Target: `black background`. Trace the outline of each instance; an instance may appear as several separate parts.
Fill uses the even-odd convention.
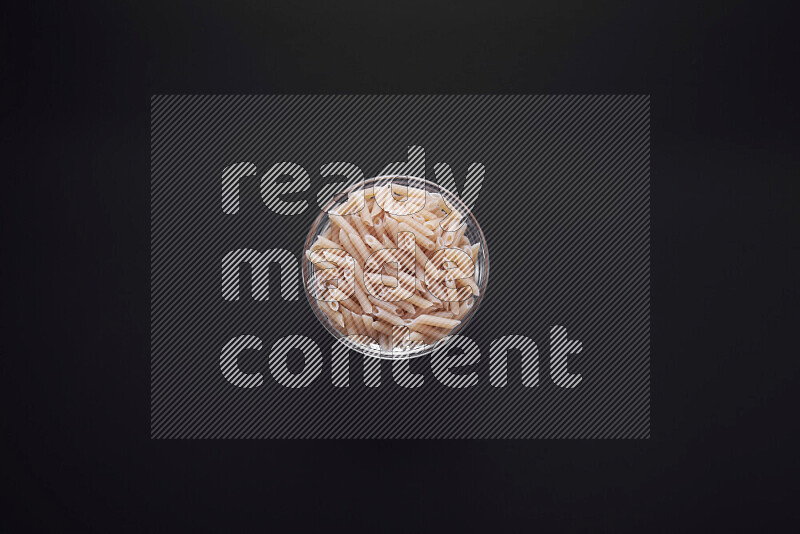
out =
[[[502,527],[572,531],[753,530],[797,519],[793,394],[798,374],[797,346],[790,341],[797,324],[797,274],[788,261],[797,251],[795,206],[797,194],[796,28],[788,12],[768,2],[604,2],[454,3],[297,2],[282,4],[213,2],[36,2],[3,11],[2,58],[4,174],[4,275],[10,320],[4,322],[3,378],[4,514],[13,531],[138,532],[156,530],[228,531],[285,527],[496,530]],[[150,441],[149,436],[148,228],[150,95],[160,93],[619,93],[652,95],[652,311],[652,439],[645,441],[364,441]]]

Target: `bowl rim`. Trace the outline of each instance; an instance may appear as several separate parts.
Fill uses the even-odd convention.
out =
[[[487,241],[480,225],[472,212],[457,195],[448,189],[425,178],[400,174],[389,174],[376,176],[362,180],[333,195],[313,221],[303,246],[301,266],[301,274],[305,296],[317,319],[336,341],[367,356],[389,360],[412,359],[430,354],[464,329],[467,324],[474,318],[486,292],[490,271],[490,262]],[[309,273],[307,267],[310,262],[306,256],[318,228],[325,216],[330,216],[328,210],[351,193],[360,189],[366,189],[377,182],[388,180],[391,187],[393,179],[406,179],[410,187],[412,181],[435,188],[438,193],[449,196],[448,201],[452,204],[453,200],[458,204],[454,206],[471,218],[478,233],[483,251],[483,268],[484,274],[479,293],[471,309],[459,325],[443,338],[431,344],[406,352],[398,352],[390,357],[381,350],[372,349],[356,343],[328,324],[327,318],[321,310],[317,300],[312,297],[308,287]],[[427,204],[427,194],[434,193],[425,187]]]

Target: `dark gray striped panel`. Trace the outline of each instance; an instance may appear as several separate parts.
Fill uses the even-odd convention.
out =
[[[151,437],[167,438],[649,438],[650,263],[649,98],[645,96],[155,96],[151,103]],[[487,237],[491,266],[487,292],[475,319],[444,354],[402,362],[368,360],[340,350],[314,316],[295,277],[307,231],[318,212],[318,198],[329,198],[336,176],[326,176],[331,169],[348,169],[341,181],[376,175],[390,163],[406,160],[410,146],[423,147],[426,178],[456,185],[467,198]],[[307,191],[261,195],[260,178],[278,162],[293,162],[309,173]],[[482,163],[487,171],[480,193],[462,191],[472,163]],[[274,251],[253,269],[239,268],[239,288],[231,284],[231,261],[259,258],[264,251]],[[238,196],[222,185],[239,182]]]

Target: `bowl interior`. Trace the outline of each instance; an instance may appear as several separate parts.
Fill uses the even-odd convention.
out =
[[[430,354],[447,339],[409,349],[399,348],[392,351],[383,350],[376,342],[369,345],[355,342],[347,337],[334,326],[328,316],[320,310],[320,305],[309,290],[309,281],[313,280],[314,264],[305,255],[318,236],[331,227],[331,221],[328,214],[346,201],[350,193],[358,191],[392,184],[402,194],[402,186],[420,189],[432,194],[441,194],[448,204],[460,212],[467,224],[464,234],[471,243],[480,245],[474,267],[474,279],[480,293],[473,297],[471,309],[462,319],[460,324],[447,335],[450,336],[461,332],[475,315],[482,299],[488,282],[489,268],[489,258],[485,237],[475,217],[455,194],[427,180],[418,177],[393,175],[375,177],[353,185],[336,195],[324,206],[312,225],[304,246],[302,270],[304,290],[309,303],[318,319],[333,336],[349,348],[373,357],[388,359],[406,359]],[[432,197],[428,195],[427,203],[432,201]]]

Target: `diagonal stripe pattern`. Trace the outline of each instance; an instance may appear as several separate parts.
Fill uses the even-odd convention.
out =
[[[648,96],[375,96],[361,95],[201,96],[154,96],[151,101],[151,432],[152,438],[421,438],[442,439],[459,438],[648,438],[650,434],[650,122]],[[409,154],[425,177],[458,192],[471,207],[487,238],[492,275],[480,309],[462,336],[433,356],[409,361],[367,360],[334,344],[303,298],[296,273],[306,236],[322,200],[362,176],[375,176],[397,162],[409,162]],[[481,188],[465,189],[466,176],[480,170]],[[290,184],[273,178],[284,171],[298,177]],[[265,190],[265,177],[280,187]],[[245,261],[257,260],[255,271]]]

